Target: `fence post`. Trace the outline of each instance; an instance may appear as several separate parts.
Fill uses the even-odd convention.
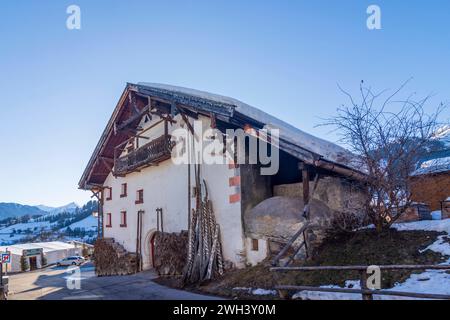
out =
[[[366,291],[364,290],[369,290],[367,286],[367,278],[368,280],[367,274],[367,270],[363,270],[360,272],[361,276],[360,282],[361,290]],[[370,293],[362,293],[362,300],[373,300],[373,295]]]

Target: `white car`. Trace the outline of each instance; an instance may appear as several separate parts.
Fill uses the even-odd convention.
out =
[[[78,266],[85,262],[85,260],[83,257],[79,256],[69,256],[71,257],[67,257],[57,262],[57,266],[65,266],[76,265]]]

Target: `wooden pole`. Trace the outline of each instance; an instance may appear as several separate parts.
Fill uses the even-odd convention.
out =
[[[136,239],[136,260],[137,258],[136,265],[136,272],[139,272],[140,266],[139,267],[140,261],[139,251],[140,243],[139,239],[140,221],[140,211],[138,211],[137,214],[137,222]]]
[[[307,166],[305,163],[301,162],[300,164],[299,162],[299,168],[302,172],[302,179],[303,195],[304,207],[303,211],[303,215],[307,222],[309,222],[310,216],[310,185],[309,181],[310,181],[309,171]],[[307,259],[311,257],[311,250],[310,246],[308,233],[306,229],[303,232],[303,237],[304,237],[306,257]]]
[[[280,272],[287,271],[342,271],[347,270],[361,271],[366,270],[370,267],[366,265],[356,265],[352,266],[317,266],[295,267],[274,267],[270,268],[270,271]],[[377,265],[381,270],[450,270],[450,265]]]
[[[368,293],[367,280],[367,271],[365,270],[361,271],[360,272],[361,277],[360,280],[360,286],[362,290],[362,300],[373,300],[373,295],[370,293]]]
[[[323,287],[303,286],[279,285],[281,286],[275,286],[275,290],[298,291],[328,292],[342,293],[361,294],[379,295],[399,296],[415,298],[436,299],[450,300],[450,295],[440,294],[417,293],[409,292],[403,292],[388,290],[367,290],[343,288],[327,288]]]

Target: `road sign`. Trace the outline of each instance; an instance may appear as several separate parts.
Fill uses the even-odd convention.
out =
[[[11,256],[10,252],[3,252],[5,253],[1,253],[1,263],[11,263]]]

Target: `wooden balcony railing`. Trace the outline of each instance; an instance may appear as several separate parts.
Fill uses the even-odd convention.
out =
[[[115,175],[120,175],[132,172],[144,167],[154,165],[171,158],[171,151],[175,143],[171,141],[171,135],[164,135],[155,139],[135,150],[130,152],[126,155],[121,157],[115,158],[114,163],[114,171]]]

